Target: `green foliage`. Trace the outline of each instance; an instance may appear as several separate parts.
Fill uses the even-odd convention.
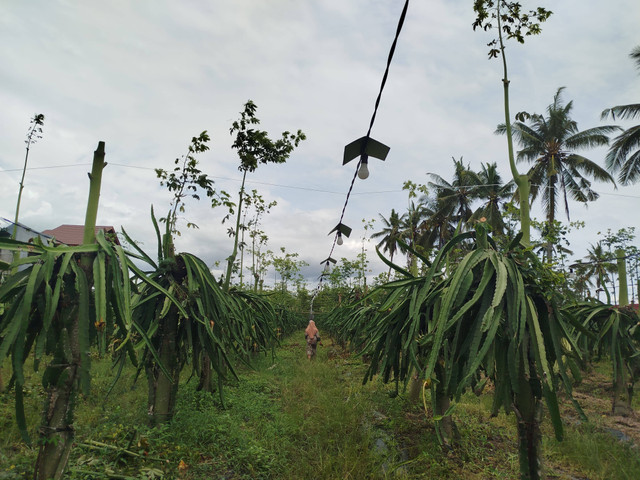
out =
[[[258,292],[258,287],[266,272],[266,256],[262,250],[267,243],[268,237],[260,227],[262,216],[270,213],[270,210],[277,205],[276,201],[267,203],[257,190],[253,189],[250,194],[245,195],[244,201],[245,205],[243,210],[242,221],[240,228],[242,233],[239,247],[241,251],[240,272],[240,277],[241,289],[243,285],[244,255],[246,244],[244,240],[246,231],[248,231],[251,244],[249,249],[252,256],[250,270],[253,277],[254,291]],[[229,233],[232,237],[234,233],[233,229],[229,229]]]
[[[144,346],[141,366],[157,377],[163,366],[155,352],[168,340],[165,325],[172,315],[178,315],[177,328],[169,334],[177,356],[175,368],[178,373],[188,362],[199,376],[204,366],[201,359],[205,355],[218,377],[218,392],[223,402],[223,381],[231,375],[235,376],[233,358],[246,356],[249,351],[264,351],[272,347],[276,340],[277,329],[284,326],[278,323],[274,309],[263,297],[238,290],[225,293],[204,262],[193,255],[186,253],[168,255],[166,244],[163,239],[169,238],[168,231],[162,237],[157,229],[159,259],[156,263],[137,246],[138,258],[148,263],[151,269],[146,275],[169,294],[178,299],[178,309],[170,302],[170,297],[142,284],[135,292],[133,310],[134,323],[140,331],[148,332],[149,342]],[[177,373],[163,372],[172,379]],[[156,224],[152,209],[152,221]]]
[[[445,396],[458,401],[468,388],[475,388],[484,376],[496,385],[492,413],[497,414],[500,409],[516,413],[520,422],[530,423],[535,416],[533,406],[545,399],[557,438],[563,438],[563,428],[558,407],[558,383],[571,396],[572,386],[567,372],[566,358],[579,352],[560,313],[554,272],[545,268],[529,249],[523,248],[516,239],[501,252],[487,236],[487,226],[481,222],[476,227],[475,248],[457,263],[448,266],[447,258],[457,245],[470,237],[471,233],[457,236],[440,250],[422,278],[406,274],[406,278],[378,287],[387,295],[375,304],[363,299],[360,303],[333,314],[329,322],[340,339],[352,342],[371,361],[364,381],[372,380],[379,372],[383,381],[407,382],[415,370],[431,387],[432,398]],[[450,415],[449,411],[438,411],[443,418]],[[522,450],[530,451],[531,444]]]
[[[627,185],[635,183],[640,179],[640,125],[636,125],[628,128],[618,135],[614,140],[606,157],[606,164],[608,169],[612,172],[618,174],[618,181],[623,185]],[[607,109],[602,112],[601,119],[606,119],[610,114],[613,119],[633,119],[640,116],[640,103],[621,105]],[[640,67],[640,46],[636,46],[629,56],[635,61],[636,65]]]
[[[533,164],[528,173],[531,183],[531,199],[535,200],[540,195],[549,223],[553,223],[558,205],[562,202],[568,218],[569,214],[568,198],[584,203],[596,200],[599,196],[591,187],[591,183],[587,177],[600,181],[616,184],[612,177],[596,163],[576,152],[599,146],[608,145],[609,139],[608,135],[618,130],[618,126],[599,126],[580,131],[576,122],[570,118],[573,101],[563,104],[561,96],[564,87],[560,87],[556,93],[552,104],[547,107],[547,115],[531,114],[526,122],[515,121],[511,126],[514,138],[519,142],[522,148],[517,154],[518,161],[526,161]],[[506,124],[500,124],[495,132],[502,134],[507,133]]]
[[[477,16],[473,24],[473,29],[480,28],[486,31],[492,29],[496,22],[502,36],[503,35],[508,39],[515,38],[519,43],[523,43],[526,36],[541,34],[540,24],[546,21],[551,16],[552,12],[541,7],[531,10],[527,12],[522,10],[522,5],[518,2],[510,2],[503,0],[474,0],[474,10]],[[487,45],[491,47],[489,54],[489,58],[495,58],[500,54],[500,50],[496,48],[498,44],[498,40],[496,39]]]
[[[8,277],[0,288],[0,302],[6,304],[7,312],[0,319],[0,330],[2,334],[0,345],[0,360],[10,353],[12,357],[13,377],[16,389],[16,416],[22,431],[26,435],[23,419],[21,391],[24,381],[23,366],[27,357],[32,353],[35,359],[34,368],[38,369],[40,362],[49,355],[55,355],[56,361],[46,367],[42,375],[43,387],[61,385],[69,374],[68,367],[79,367],[80,383],[86,393],[89,386],[89,358],[87,354],[91,343],[105,345],[104,336],[108,332],[119,340],[123,352],[128,351],[134,363],[136,358],[129,340],[135,328],[131,318],[130,300],[124,284],[128,286],[130,270],[138,269],[123,255],[120,247],[106,242],[100,232],[97,244],[74,247],[60,246],[48,247],[37,241],[34,245],[6,239],[0,240],[0,248],[12,250],[27,250],[31,255],[18,261],[16,265],[28,265],[26,269]],[[78,267],[81,255],[94,254],[92,284],[96,286],[94,302],[90,300],[87,278],[84,271]],[[79,342],[78,348],[81,356],[76,359],[72,353],[71,342]],[[74,331],[74,317],[79,313],[81,317],[77,332]],[[150,281],[143,274],[141,281]]]
[[[245,105],[239,120],[233,122],[229,133],[236,136],[231,148],[236,149],[241,163],[238,168],[243,174],[242,182],[239,194],[239,199],[235,230],[230,231],[234,238],[234,245],[232,253],[227,259],[227,268],[224,280],[224,290],[228,292],[238,250],[242,209],[242,204],[246,196],[244,189],[247,172],[254,172],[260,164],[276,163],[275,164],[285,163],[293,151],[307,136],[299,129],[296,134],[292,134],[288,131],[283,132],[281,138],[275,141],[270,139],[267,132],[251,128],[251,125],[256,125],[261,122],[256,116],[257,107],[250,99]]]
[[[286,247],[281,247],[280,250],[282,254],[280,257],[269,251],[268,254],[270,257],[270,263],[274,268],[276,272],[280,275],[280,286],[283,291],[287,291],[288,284],[297,280],[302,281],[301,269],[306,266],[308,266],[308,263],[302,260],[296,258],[300,255],[297,253],[292,253],[286,252]]]
[[[251,368],[238,367],[239,381],[225,385],[227,409],[209,395],[193,390],[186,374],[182,379],[177,412],[172,423],[153,428],[144,426],[146,389],[134,380],[136,370],[127,365],[107,404],[102,404],[114,376],[110,357],[99,358],[94,352],[92,392],[79,402],[76,443],[65,479],[105,478],[109,475],[141,479],[170,478],[208,479],[222,475],[235,479],[347,478],[357,472],[357,478],[375,479],[391,477],[449,479],[517,479],[519,465],[513,451],[514,423],[504,413],[492,418],[487,413],[492,403],[492,388],[480,395],[468,394],[461,396],[455,414],[461,437],[460,443],[446,451],[439,449],[430,413],[393,397],[393,389],[377,380],[361,385],[366,364],[340,350],[325,336],[313,365],[305,360],[300,328],[293,336],[284,339],[275,356],[254,357]],[[593,410],[594,423],[567,422],[565,440],[557,443],[545,433],[544,456],[547,476],[589,478],[595,480],[638,477],[640,465],[634,445],[614,439],[601,422],[615,420]],[[21,443],[12,418],[10,394],[0,394],[0,465],[7,478],[27,478],[36,452]],[[43,392],[29,358],[25,376],[25,407],[30,431],[35,431]],[[592,399],[593,406],[602,404],[600,383],[580,389],[583,397]],[[605,370],[611,365],[605,362],[594,367]]]
[[[159,168],[155,169],[157,177],[161,179],[160,184],[166,187],[173,195],[168,215],[159,220],[169,224],[171,233],[181,235],[176,226],[178,217],[178,212],[185,213],[185,204],[184,199],[189,196],[197,200],[201,199],[197,190],[201,189],[210,200],[212,208],[222,205],[226,206],[231,214],[234,205],[230,200],[230,195],[224,191],[217,192],[214,186],[214,181],[198,168],[198,161],[194,155],[210,150],[207,144],[210,138],[205,130],[197,137],[193,137],[188,149],[188,153],[174,161],[175,166],[171,172]],[[196,224],[188,221],[187,228],[198,228]]]
[[[603,355],[608,356],[612,363],[613,405],[612,412],[628,414],[632,411],[631,407],[633,396],[634,384],[640,377],[640,317],[635,309],[629,306],[612,306],[596,301],[580,303],[565,309],[566,316],[575,325],[577,342],[589,357],[598,359]],[[619,396],[626,396],[626,402],[621,403]]]
[[[257,106],[250,99],[244,106],[240,119],[233,122],[230,132],[235,138],[232,147],[237,150],[241,162],[238,170],[251,172],[255,171],[259,164],[276,163],[284,163],[300,142],[306,139],[305,134],[299,129],[295,135],[287,131],[283,132],[281,138],[275,141],[270,139],[267,132],[251,128],[250,126],[259,124],[260,120],[256,116]]]

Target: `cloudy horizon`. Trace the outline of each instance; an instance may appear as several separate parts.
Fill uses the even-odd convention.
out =
[[[45,114],[43,137],[31,148],[19,221],[39,231],[83,222],[92,154],[100,140],[107,144],[98,224],[122,227],[149,252],[155,251],[155,235],[149,214],[152,204],[160,217],[172,198],[156,177],[154,168],[172,169],[174,159],[184,155],[192,137],[207,129],[211,150],[198,156],[201,169],[236,200],[241,178],[229,128],[249,99],[257,103],[260,127],[275,138],[283,131],[302,130],[308,137],[283,165],[262,165],[247,177],[247,189],[256,188],[266,201],[279,203],[262,222],[273,252],[283,247],[311,265],[303,271],[312,289],[334,240],[328,233],[338,223],[356,164],[341,165],[344,146],[366,133],[404,0],[307,1],[274,0],[154,2],[38,1],[6,3],[0,17],[0,101],[3,107],[0,113],[0,216],[13,219],[25,151],[24,139],[31,118],[37,113]],[[450,180],[453,173],[452,156],[479,170],[482,163],[496,162],[504,179],[510,179],[505,138],[494,134],[496,126],[504,121],[500,62],[487,59],[488,33],[472,31],[473,1],[411,2],[371,136],[391,147],[386,161],[370,160],[370,178],[356,181],[343,220],[354,232],[331,256],[353,260],[362,249],[363,221],[375,219],[374,232],[383,228],[378,218],[407,208],[406,179],[426,185],[432,172]],[[580,130],[614,122],[625,128],[635,123],[600,121],[600,112],[611,106],[639,102],[640,76],[628,54],[640,43],[637,26],[640,10],[638,1],[585,2],[569,0],[540,3],[554,12],[538,36],[528,38],[523,46],[510,41],[507,51],[511,84],[511,110],[543,113],[561,86],[565,102],[573,101],[572,115]],[[634,226],[640,236],[640,220],[633,214],[640,198],[640,186],[615,187],[593,182],[601,198],[587,207],[571,201],[571,221],[585,221],[586,227],[569,235],[574,259],[583,258],[589,245],[598,241],[598,233]],[[208,265],[223,264],[234,246],[221,222],[226,212],[203,201],[188,201],[184,218],[201,227],[190,231],[182,220],[176,249],[199,255]],[[373,275],[387,270],[369,241],[367,249]],[[606,148],[581,153],[603,166]],[[532,214],[543,219],[538,200]],[[567,221],[562,208],[556,218]]]

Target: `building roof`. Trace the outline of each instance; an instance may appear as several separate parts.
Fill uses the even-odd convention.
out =
[[[83,240],[84,232],[84,225],[71,225],[65,224],[49,230],[45,230],[41,233],[54,237],[56,242],[62,243],[71,246],[81,245]],[[105,235],[112,234],[113,242],[120,245],[114,226],[95,226],[95,232],[104,231]]]
[[[37,231],[19,222],[14,222],[10,220],[0,216],[0,237],[10,237],[13,232],[13,226],[16,225],[18,226],[18,235],[17,239],[21,241],[30,241],[31,238],[39,236],[45,239],[49,239],[52,238],[48,235]]]

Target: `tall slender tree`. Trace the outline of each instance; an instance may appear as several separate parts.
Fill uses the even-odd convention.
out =
[[[640,124],[631,127],[625,130],[615,138],[606,158],[606,166],[611,172],[618,173],[618,181],[623,185],[635,183],[640,179]],[[640,117],[640,102],[635,104],[621,105],[607,109],[602,112],[602,120],[610,116],[614,119],[634,119]],[[636,46],[630,55],[640,70],[640,46]]]
[[[45,117],[44,114],[35,114],[33,118],[31,119],[25,142],[26,146],[26,150],[23,169],[19,187],[18,196],[16,206],[15,216],[12,234],[11,238],[15,240],[17,235],[18,224],[22,193],[24,188],[24,181],[26,173],[29,155],[31,146],[37,142],[42,136],[42,129]],[[18,259],[19,252],[14,252],[14,261]]]
[[[276,163],[285,163],[293,151],[307,136],[299,129],[296,134],[292,134],[288,131],[283,132],[281,138],[275,141],[270,139],[267,132],[252,128],[252,125],[257,125],[261,122],[256,116],[257,105],[250,100],[245,105],[240,117],[237,121],[233,122],[230,133],[236,136],[231,148],[236,149],[240,160],[239,170],[243,173],[237,209],[236,225],[233,231],[234,241],[233,251],[227,259],[227,267],[224,282],[224,290],[228,291],[234,264],[237,256],[240,233],[240,224],[242,212],[242,205],[245,198],[245,182],[247,173],[255,171],[259,164]]]

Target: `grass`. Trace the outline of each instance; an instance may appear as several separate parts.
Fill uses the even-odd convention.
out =
[[[253,368],[239,367],[239,381],[230,383],[225,390],[227,409],[222,409],[217,396],[195,391],[196,379],[185,372],[174,420],[167,426],[151,429],[146,426],[146,381],[142,377],[134,384],[134,371],[128,368],[105,403],[103,398],[113,379],[109,360],[94,358],[92,394],[78,402],[76,444],[66,479],[120,478],[125,479],[327,479],[460,479],[518,479],[518,465],[514,416],[489,417],[490,394],[464,396],[454,414],[462,438],[452,450],[439,447],[430,413],[420,405],[408,405],[405,394],[395,395],[395,387],[375,380],[362,386],[365,365],[325,340],[314,362],[306,361],[302,332],[283,341],[275,358],[264,356],[253,358]],[[549,422],[544,422],[544,460],[548,479],[640,479],[639,446],[617,440],[605,430],[610,419],[602,409],[608,405],[605,365],[577,389],[593,422],[582,425],[570,409],[564,409],[568,430],[564,442],[554,440]],[[38,451],[23,444],[15,426],[12,394],[0,394],[0,479],[28,479]],[[43,392],[37,374],[27,378],[26,407],[31,434],[35,437]],[[8,378],[7,364],[3,375]]]

